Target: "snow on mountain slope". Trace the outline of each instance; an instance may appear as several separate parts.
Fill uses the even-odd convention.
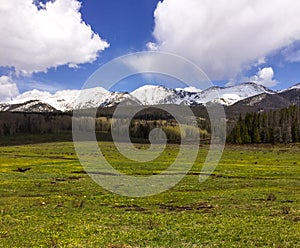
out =
[[[110,92],[105,89],[101,87],[95,87],[97,88],[93,88],[81,90],[69,90],[59,91],[53,95],[54,96],[44,100],[48,103],[57,109],[61,110],[62,111],[71,111],[77,109],[83,109],[94,108],[100,106],[103,100],[111,94]]]
[[[247,98],[262,94],[274,94],[276,93],[260,85],[253,83],[246,83],[230,87],[212,87],[203,91],[194,88],[176,89],[172,89],[161,86],[147,85],[141,87],[130,93],[110,92],[103,88],[99,87],[80,90],[67,90],[59,91],[53,94],[36,90],[26,92],[18,96],[10,102],[0,104],[0,111],[12,111],[16,108],[20,111],[30,111],[33,109],[39,112],[57,110],[64,112],[79,109],[86,109],[100,107],[110,107],[122,102],[128,105],[136,104],[141,105],[179,104],[194,105],[204,104],[211,102],[229,106]],[[300,88],[300,84],[295,86]]]
[[[128,93],[126,93],[112,92],[109,96],[105,98],[99,106],[102,107],[110,107],[114,106],[119,103],[121,103],[125,105],[142,105],[142,103],[136,98],[130,94]]]
[[[30,100],[24,102],[9,104],[0,104],[0,111],[6,112],[4,111],[13,112],[57,112],[59,111],[52,106],[46,103],[44,103],[39,100]]]
[[[141,104],[139,100],[127,93],[110,92],[100,87],[96,87],[98,88],[86,89],[78,92],[78,93],[73,99],[66,99],[62,96],[68,94],[68,92],[64,92],[64,94],[62,94],[60,99],[64,99],[65,101],[64,105],[67,110],[87,109],[91,108],[104,107],[110,107],[115,105],[121,102],[127,101],[127,103],[132,102],[130,103]],[[54,104],[51,105],[55,106]]]
[[[35,100],[39,100],[46,99],[52,96],[51,95],[49,92],[41,91],[35,89],[35,90],[24,92],[24,93],[17,96],[9,103],[15,104],[19,103],[23,103],[27,101]]]
[[[169,104],[181,104],[184,100],[179,96],[175,90],[171,89],[161,86],[146,85],[139,88],[132,92],[131,93],[132,96],[136,98],[144,105],[150,105]]]
[[[9,111],[11,105],[6,103],[0,103],[0,111],[2,112]]]
[[[241,84],[229,87],[224,88],[222,87],[213,87],[201,92],[199,95],[199,99],[198,99],[197,103],[202,103],[213,102],[228,106],[229,106],[237,102],[250,97],[264,93],[270,94],[274,94],[274,92],[261,85],[260,85],[253,83],[243,83],[245,84]]]
[[[225,88],[219,87],[212,87],[208,89],[203,91],[190,88],[182,89],[178,88],[175,90],[160,86],[153,86],[149,85],[143,86],[132,92],[131,94],[141,101],[145,105],[172,104],[185,104],[190,105],[201,104],[205,104],[209,102],[213,102],[228,106],[233,104],[241,100],[257,95],[264,93],[273,94],[274,92],[264,87],[264,86],[253,83],[247,83]]]
[[[54,94],[53,95],[49,93],[36,90],[26,92],[18,96],[14,99],[8,103],[4,103],[0,104],[0,111],[17,111],[30,112],[28,111],[40,112],[53,111],[49,106],[56,110],[64,112],[70,111],[78,109],[85,109],[101,107],[106,107],[113,106],[121,102],[126,102],[126,104],[136,104],[141,105],[141,102],[139,100],[127,93],[110,92],[100,86],[95,88],[86,89],[80,90],[67,90],[59,91]]]
[[[287,89],[288,90],[300,90],[300,83],[299,83],[297,84],[296,84],[293,86]]]
[[[48,112],[46,113],[53,112],[57,112],[57,109],[56,109],[52,106],[46,103],[44,103],[38,100],[34,100],[19,104],[10,105],[10,112]]]
[[[98,107],[102,102],[105,99],[111,94],[110,92],[101,87],[88,89],[80,90],[67,90],[59,91],[52,95],[49,93],[36,90],[26,92],[18,96],[9,103],[11,105],[23,103],[31,101],[38,100],[46,104],[50,105],[54,108],[63,112],[67,111],[71,111],[75,109],[85,108],[89,108]]]
[[[177,91],[182,91],[194,93],[198,93],[202,92],[202,90],[192,86],[184,88],[178,88],[174,89]]]

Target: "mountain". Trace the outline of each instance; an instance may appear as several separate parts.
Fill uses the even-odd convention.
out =
[[[120,103],[121,103],[124,105],[142,105],[142,103],[136,98],[130,94],[128,93],[111,92],[108,96],[103,98],[101,104],[94,104],[94,107],[112,107]]]
[[[293,86],[287,89],[286,91],[293,90],[300,90],[300,83],[296,84]]]
[[[48,112],[46,113],[53,112],[60,112],[52,106],[46,103],[44,103],[39,100],[30,100],[22,103],[8,104],[0,104],[0,111],[13,112],[31,112],[29,113],[36,112]]]
[[[274,94],[274,92],[261,85],[253,83],[246,83],[230,87],[212,87],[206,90],[202,91],[193,87],[189,88],[182,89],[178,88],[174,90],[161,86],[146,85],[139,88],[131,93],[137,99],[144,105],[174,104],[179,104],[194,105],[205,104],[209,102],[213,102],[228,106],[246,98],[264,93],[270,94]]]
[[[238,115],[241,113],[262,111],[266,112],[272,110],[277,110],[289,107],[289,106],[296,105],[300,106],[300,84],[297,84],[287,89],[277,92],[269,93],[265,93],[253,96],[239,101],[234,104],[227,107],[226,110],[227,116]]]
[[[279,95],[288,100],[289,100],[292,105],[299,105],[300,107],[300,83],[293,86],[286,90],[280,92]]]
[[[181,104],[183,100],[182,99],[177,93],[176,90],[167,88],[162,86],[145,85],[139,88],[132,92],[131,91],[131,95],[137,99],[144,105],[151,105],[170,104]]]
[[[179,91],[183,91],[195,93],[199,93],[203,91],[202,90],[192,86],[188,87],[182,88],[177,88],[174,90]]]
[[[236,116],[242,114],[240,113],[254,112],[258,112],[262,111],[266,112],[272,110],[282,109],[292,105],[290,101],[281,96],[277,94],[270,94],[265,93],[258,95],[247,98],[236,103],[225,108],[227,117]]]
[[[79,90],[68,90],[58,91],[52,95],[47,92],[43,92],[36,90],[26,92],[16,97],[14,100],[8,103],[12,105],[24,103],[31,101],[39,100],[39,101],[50,105],[57,110],[64,112],[73,110],[74,109],[87,108],[91,108],[98,104],[104,98],[108,96],[110,92],[100,87],[96,87],[98,88]]]
[[[296,104],[300,105],[300,83],[288,89],[278,92],[273,91],[261,85],[251,82],[228,87],[221,87],[215,86],[202,91],[193,87],[172,89],[162,86],[146,85],[141,87],[130,93],[124,92],[111,92],[101,87],[79,90],[67,90],[59,91],[53,94],[46,92],[35,90],[26,92],[16,97],[11,102],[0,103],[0,111],[21,112],[54,112],[56,111],[67,112],[79,109],[86,109],[102,107],[112,107],[120,103],[127,105],[155,105],[170,104],[196,106],[204,106],[208,103],[216,103],[224,106],[228,109],[232,109],[233,113],[251,109],[256,110],[263,110],[276,109]]]
[[[261,85],[250,82],[246,83],[228,87],[213,87],[200,93],[200,95],[201,101],[198,103],[205,103],[209,102],[220,103],[218,104],[229,106],[234,104],[240,101],[248,98],[254,96],[265,93],[268,94],[274,94],[275,92]],[[215,96],[217,95],[218,97]]]
[[[49,93],[36,90],[29,91],[22,94],[18,96],[10,102],[6,103],[0,104],[0,111],[4,111],[35,112],[46,112],[49,110],[48,106],[51,106],[52,111],[50,112],[57,111],[66,112],[78,109],[85,109],[101,107],[109,107],[124,101],[129,101],[132,103],[141,104],[138,100],[133,97],[128,93],[120,93],[110,92],[100,86],[95,88],[80,90],[67,90],[59,91],[52,95]],[[44,107],[37,108],[33,108],[32,105],[34,102]]]

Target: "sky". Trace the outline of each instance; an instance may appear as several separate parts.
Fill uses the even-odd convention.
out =
[[[191,61],[204,71],[216,86],[232,86],[244,82],[253,81],[275,90],[286,88],[300,82],[300,1],[296,0],[219,0],[84,0],[42,0],[0,0],[0,101],[7,101],[26,91],[36,89],[53,93],[65,89],[80,89],[91,74],[101,66],[116,58],[133,52],[150,51],[160,51],[179,55]],[[128,79],[113,90],[131,91],[143,84],[161,84],[159,77],[139,77]]]

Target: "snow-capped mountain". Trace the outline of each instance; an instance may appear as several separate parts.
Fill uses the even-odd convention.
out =
[[[253,96],[259,95],[265,93],[270,94],[274,94],[275,92],[261,85],[255,83],[249,82],[250,83],[246,83],[228,87],[213,87],[207,90],[203,91],[199,94],[200,97],[198,103],[202,103],[213,102],[228,106],[232,105],[239,101],[246,99]]]
[[[176,89],[169,89],[165,87],[148,85],[139,88],[131,93],[134,97],[138,99],[142,104],[147,105],[170,104],[181,104],[194,105],[205,104],[209,102],[217,103],[228,106],[247,98],[264,93],[270,94],[274,94],[274,92],[264,87],[264,86],[253,83],[245,83],[239,85],[228,87],[212,87],[204,91],[198,90],[194,88]]]
[[[119,103],[127,100],[134,103],[140,104],[140,102],[129,94],[127,93],[120,93],[110,92],[100,86],[95,88],[80,90],[67,90],[59,91],[52,95],[51,93],[35,90],[29,91],[22,94],[18,96],[14,99],[8,103],[0,104],[0,111],[11,111],[26,112],[30,111],[39,110],[36,112],[44,112],[49,111],[49,105],[53,108],[52,112],[55,110],[65,112],[74,110],[79,109],[86,109],[100,107],[107,107],[112,106]],[[32,108],[34,103],[39,105],[39,108],[36,107]]]
[[[277,94],[284,98],[288,100],[292,105],[300,105],[300,83],[297,84],[291,87],[286,90],[283,90]]]
[[[57,109],[46,103],[44,103],[39,100],[31,100],[21,103],[5,104],[0,104],[0,111],[15,112],[31,112],[29,113],[36,112],[57,112]]]
[[[58,91],[53,95],[49,93],[36,90],[29,91],[22,94],[18,96],[7,104],[15,105],[16,104],[25,103],[31,101],[39,100],[39,101],[50,105],[57,110],[65,112],[66,111],[70,111],[74,109],[87,108],[91,108],[97,106],[100,101],[104,98],[109,96],[110,92],[100,87],[96,87],[98,88],[79,90],[68,90]]]
[[[200,96],[203,91],[200,90],[193,87],[189,87],[184,89],[179,88],[175,89],[172,89],[161,86],[145,85],[130,93],[144,105],[151,105],[170,104],[174,104],[178,105],[182,104],[187,105],[197,105],[201,104],[206,103],[199,100]]]
[[[151,105],[170,104],[181,104],[183,101],[182,97],[178,94],[176,90],[167,88],[162,86],[145,85],[139,88],[132,92],[131,91],[131,95],[137,99],[144,105]]]
[[[198,93],[202,92],[202,90],[192,86],[188,87],[182,88],[177,88],[174,90],[179,91],[184,91],[194,93]]]
[[[300,90],[300,83],[296,84],[286,90]]]
[[[278,95],[290,102],[298,104],[300,101],[300,83],[284,91],[275,92],[261,85],[254,83],[245,83],[229,87],[212,87],[203,91],[192,87],[183,89],[180,88],[174,89],[167,88],[162,86],[146,85],[139,88],[130,93],[111,92],[101,87],[79,90],[67,90],[59,91],[54,94],[36,90],[26,92],[16,97],[11,102],[0,103],[0,111],[35,112],[47,112],[60,111],[65,112],[80,109],[85,109],[101,107],[110,107],[122,103],[129,105],[135,104],[142,105],[177,104],[191,105],[190,106],[204,105],[211,102],[227,106],[232,106],[240,102],[244,105],[250,106],[259,105],[259,102],[265,100],[267,96]],[[278,99],[275,97],[269,97],[266,99]],[[245,102],[246,99],[252,99]]]
[[[102,99],[102,102],[97,104],[95,103],[93,107],[111,107],[116,105],[117,104],[121,103],[125,105],[142,105],[142,103],[136,98],[130,94],[128,93],[112,92],[106,97]]]
[[[35,90],[24,92],[24,93],[19,95],[13,99],[14,100],[10,102],[13,103],[21,103],[25,101],[35,100],[39,100],[46,99],[52,96],[51,95],[49,92],[41,91],[34,89]]]

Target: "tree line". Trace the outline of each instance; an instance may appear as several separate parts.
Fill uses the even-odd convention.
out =
[[[8,136],[17,134],[22,133],[37,134],[58,133],[72,129],[72,117],[69,115],[57,113],[12,113],[4,112],[0,114],[0,136]]]
[[[241,114],[234,127],[229,134],[227,138],[227,141],[234,144],[264,143],[289,143],[300,142],[300,106],[292,106],[279,110],[269,111],[271,112],[254,113],[247,113],[243,118]]]
[[[204,140],[209,139],[209,124],[206,120],[199,118],[196,123],[191,123],[191,125],[181,125],[180,128],[178,124],[173,118],[159,119],[156,120],[152,117],[148,119],[141,118],[146,116],[144,116],[131,120],[130,125],[126,125],[126,119],[122,118],[100,117],[95,118],[86,116],[76,117],[78,131],[95,131],[99,133],[107,133],[109,138],[113,127],[120,136],[128,130],[131,138],[147,140],[151,131],[156,128],[159,128],[163,130],[168,141],[173,142],[179,142],[182,138],[189,139],[197,136]],[[56,134],[64,132],[72,132],[72,115],[61,113],[14,113],[2,112],[0,115],[0,136],[11,136],[17,134]],[[160,137],[155,137],[159,140],[165,138],[162,136]]]
[[[254,112],[239,116],[234,125],[227,124],[232,127],[228,131],[227,142],[235,144],[266,143],[285,143],[300,142],[300,106],[292,106],[281,110],[276,110],[268,112]],[[155,128],[159,128],[163,130],[169,140],[178,142],[181,138],[200,136],[200,140],[209,140],[211,130],[209,119],[197,117],[197,122],[192,125],[181,126],[181,131],[178,124],[172,117],[164,118],[147,118],[147,116],[140,116],[132,120],[129,126],[126,126],[122,118],[116,119],[115,120],[108,116],[104,117],[97,117],[96,120],[91,117],[82,117],[79,121],[82,130],[86,130],[86,126],[95,125],[95,131],[110,134],[112,127],[117,128],[120,133],[129,128],[130,137],[140,139],[148,139],[150,132]],[[6,113],[4,112],[0,114],[0,136],[8,136],[20,133],[40,134],[51,133],[58,133],[72,130],[72,115],[60,113]],[[180,137],[183,133],[184,137]]]
[[[77,126],[78,131],[92,131],[95,124],[95,131],[105,133],[111,133],[113,128],[114,133],[121,137],[126,135],[127,132],[131,138],[147,140],[152,130],[158,128],[162,130],[166,136],[167,140],[173,142],[180,142],[181,139],[193,139],[198,136],[201,140],[206,140],[210,138],[209,132],[206,128],[210,125],[206,121],[202,119],[198,119],[196,123],[192,123],[183,125],[179,125],[176,120],[172,119],[165,120],[159,119],[155,120],[151,118],[150,120],[140,118],[132,119],[129,124],[127,118],[119,118],[99,117],[95,119],[91,117],[86,117],[84,118],[80,118],[76,120]],[[157,133],[154,138],[158,140],[162,140],[166,137],[160,133]]]

